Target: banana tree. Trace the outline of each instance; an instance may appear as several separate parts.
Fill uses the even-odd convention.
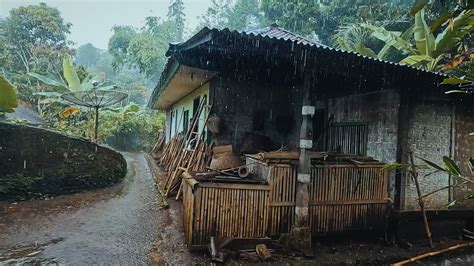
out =
[[[62,101],[60,97],[65,93],[73,92],[90,90],[94,88],[107,89],[113,88],[115,86],[106,86],[106,83],[100,83],[89,77],[85,79],[81,82],[74,67],[72,58],[69,54],[65,54],[63,60],[63,75],[64,79],[60,76],[54,76],[53,74],[43,75],[31,72],[27,74],[35,78],[44,84],[49,86],[54,90],[39,92],[33,94],[42,98],[37,101],[39,106],[42,104],[46,106]],[[74,112],[67,112],[71,114],[77,113],[78,109]],[[60,116],[62,117],[65,111],[61,111]]]
[[[14,112],[14,108],[18,107],[17,106],[17,96],[16,92],[14,88],[4,77],[0,75],[0,116],[5,114],[6,113]]]
[[[455,17],[450,19],[445,28],[435,36],[436,25],[429,26],[425,19],[425,6],[416,12],[414,16],[414,25],[410,27],[403,33],[386,30],[385,28],[371,25],[364,25],[373,32],[372,36],[384,42],[385,46],[377,54],[377,58],[384,59],[390,49],[396,49],[406,56],[399,62],[402,64],[410,65],[432,71],[438,70],[444,57],[461,43],[462,39],[474,30],[474,10],[464,10]],[[439,19],[432,24],[440,24]],[[413,36],[414,44],[409,41]]]

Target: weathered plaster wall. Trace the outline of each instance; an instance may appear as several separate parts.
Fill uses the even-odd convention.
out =
[[[183,132],[184,127],[183,114],[185,111],[189,111],[189,121],[191,121],[193,114],[193,102],[197,97],[201,97],[209,95],[209,85],[210,84],[206,83],[178,101],[172,105],[172,107],[166,112],[167,116],[166,123],[167,137],[167,141],[178,133]],[[206,113],[205,115],[204,111],[201,115],[198,127],[201,131],[205,126],[204,122]],[[171,112],[173,112],[173,116],[171,116]]]
[[[410,113],[408,132],[407,147],[407,151],[412,151],[414,156],[423,158],[442,165],[442,156],[451,156],[451,144],[452,118],[453,110],[451,105],[438,102],[429,102],[417,101]],[[449,175],[442,173],[438,173],[432,174],[427,177],[422,177],[433,170],[424,170],[419,172],[419,181],[422,193],[424,194],[449,185]],[[411,178],[405,178],[405,198],[404,209],[410,210],[418,208],[417,200],[417,195],[415,185]],[[431,208],[441,207],[449,201],[449,190],[445,189],[431,196],[426,198],[426,207]],[[423,163],[418,160],[416,163]]]
[[[296,148],[299,141],[299,129],[300,129],[302,92],[301,88],[293,85],[289,87],[284,84],[266,83],[262,81],[247,80],[242,78],[230,76],[219,75],[211,81],[210,90],[211,100],[214,104],[214,111],[221,119],[223,123],[222,131],[217,138],[217,145],[222,145],[233,144],[235,149],[238,150],[246,133],[251,132],[263,135],[269,137],[276,147],[283,145],[288,148]],[[261,117],[262,127],[257,128],[254,121],[256,116]]]
[[[27,197],[37,195],[55,195],[88,188],[102,187],[116,182],[122,179],[126,173],[126,162],[122,155],[108,148],[94,144],[84,139],[70,137],[56,132],[27,126],[4,123],[0,123],[0,199],[16,197]]]
[[[394,90],[386,90],[378,92],[334,98],[328,100],[328,116],[334,115],[334,122],[362,122],[368,124],[368,132],[367,155],[382,162],[391,163],[396,161],[398,128],[398,111],[400,100],[398,92]],[[395,177],[393,172],[389,177],[390,194],[393,199],[395,189]]]

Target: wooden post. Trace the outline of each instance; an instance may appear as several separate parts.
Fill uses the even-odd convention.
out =
[[[95,109],[95,131],[94,138],[97,143],[98,141],[98,135],[99,119],[99,106],[96,106]]]
[[[315,107],[312,90],[313,90],[311,74],[306,73],[304,80],[304,88],[305,94],[302,107],[302,121],[300,134],[299,147],[300,148],[297,179],[296,201],[295,214],[295,220],[290,233],[290,247],[301,252],[306,256],[312,256],[313,254],[311,247],[311,232],[309,224],[309,197],[308,186],[310,182],[311,164],[310,152],[311,152],[313,145],[313,118],[315,111]]]

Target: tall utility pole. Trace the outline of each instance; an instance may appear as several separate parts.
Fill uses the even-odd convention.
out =
[[[310,182],[311,164],[310,152],[313,146],[313,117],[315,113],[315,107],[313,93],[312,75],[308,72],[304,78],[304,84],[303,88],[305,92],[302,108],[302,121],[300,135],[299,148],[300,148],[297,179],[296,204],[295,213],[295,220],[290,233],[290,246],[296,250],[302,252],[306,256],[312,256],[313,254],[311,247],[311,232],[309,222],[309,197],[308,186]]]

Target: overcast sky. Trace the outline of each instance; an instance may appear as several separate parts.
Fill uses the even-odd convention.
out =
[[[108,40],[111,35],[111,27],[115,25],[131,25],[135,27],[139,27],[143,26],[145,17],[150,16],[158,16],[162,17],[166,16],[169,0],[0,0],[0,17],[5,18],[8,14],[10,9],[25,5],[36,4],[43,2],[58,9],[65,20],[72,23],[71,33],[69,39],[75,42],[77,46],[90,42],[95,46],[102,49],[106,49]],[[193,30],[198,24],[198,18],[210,5],[210,0],[184,0],[186,18],[188,26]]]

